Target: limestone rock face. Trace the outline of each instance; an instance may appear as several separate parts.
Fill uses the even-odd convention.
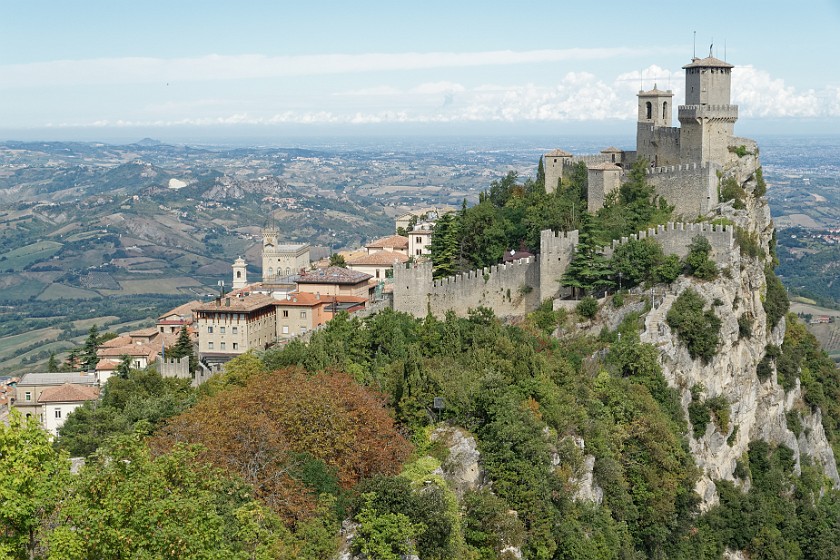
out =
[[[683,409],[687,411],[692,399],[691,388],[702,384],[702,399],[724,396],[730,405],[730,422],[725,434],[711,421],[705,432],[698,440],[690,434],[690,449],[703,474],[695,489],[702,498],[704,510],[718,502],[718,495],[713,480],[724,479],[743,485],[744,481],[736,480],[733,475],[737,461],[747,453],[749,441],[761,439],[774,444],[783,444],[794,451],[798,473],[802,454],[810,457],[836,485],[840,486],[836,462],[822,427],[820,412],[808,413],[809,407],[804,405],[799,384],[787,392],[778,384],[775,370],[768,380],[761,382],[756,375],[756,366],[763,357],[768,344],[781,346],[785,331],[784,318],[772,331],[768,330],[762,300],[766,291],[765,260],[734,254],[730,256],[730,266],[714,281],[703,281],[682,276],[665,292],[655,297],[655,306],[647,316],[642,340],[659,348],[665,379],[681,392]],[[691,358],[687,349],[666,324],[666,316],[677,296],[688,288],[694,288],[715,311],[722,321],[721,344],[715,357],[707,364]],[[773,227],[766,198],[753,196],[756,185],[757,156],[749,155],[729,162],[722,178],[734,177],[747,193],[745,209],[734,209],[731,202],[719,205],[717,214],[730,220],[747,232],[754,235],[764,252],[768,254]],[[786,413],[792,410],[807,411],[801,415],[804,428],[798,438],[787,426]],[[752,335],[740,338],[738,319],[743,316],[751,319]]]
[[[485,483],[485,473],[481,465],[481,459],[475,438],[464,430],[460,428],[448,426],[440,426],[433,431],[430,437],[432,442],[442,441],[449,451],[449,455],[442,465],[440,473],[455,492],[460,500],[466,491],[480,489]]]

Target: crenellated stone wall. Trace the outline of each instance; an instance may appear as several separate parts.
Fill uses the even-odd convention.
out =
[[[662,197],[670,204],[675,205],[675,214],[687,218],[693,218],[705,215],[719,202],[717,172],[722,168],[718,165],[712,164],[700,165],[696,163],[650,168],[647,178],[648,183],[654,187],[656,194]]]
[[[708,240],[712,248],[711,258],[721,267],[731,266],[736,271],[740,262],[740,253],[735,244],[733,226],[711,224],[707,223],[667,223],[636,234],[613,241],[610,247],[606,247],[601,250],[608,258],[612,256],[616,247],[629,241],[649,238],[655,240],[662,248],[666,255],[674,254],[681,258],[687,255],[689,247],[695,237],[702,236]]]
[[[541,251],[537,258],[522,259],[513,263],[501,264],[440,279],[433,279],[431,262],[397,264],[394,269],[393,307],[397,311],[408,313],[417,317],[423,317],[429,312],[440,318],[450,310],[461,316],[480,306],[490,307],[499,316],[521,316],[536,309],[542,300],[562,298],[570,292],[560,286],[560,281],[573,257],[579,238],[579,231],[561,232],[542,230],[541,235]],[[693,239],[699,235],[708,239],[712,247],[711,258],[720,266],[738,270],[741,258],[734,241],[733,227],[703,223],[669,223],[614,241],[610,247],[603,248],[604,255],[611,257],[616,247],[633,239],[652,238],[661,245],[664,253],[684,257]]]
[[[497,316],[523,315],[537,308],[540,302],[540,283],[539,264],[536,258],[527,258],[510,263],[497,265],[452,276],[433,280],[431,276],[431,262],[394,266],[394,309],[422,318],[429,312],[441,318],[450,310],[459,315],[466,315],[469,310],[482,306],[491,308]]]

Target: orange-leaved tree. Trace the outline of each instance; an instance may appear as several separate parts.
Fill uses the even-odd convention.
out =
[[[291,524],[310,517],[316,506],[316,493],[300,476],[300,462],[306,459],[320,461],[335,475],[340,486],[347,489],[361,479],[376,474],[395,474],[411,451],[411,445],[397,430],[381,396],[353,381],[347,374],[340,372],[323,372],[312,375],[296,368],[252,376],[243,386],[231,386],[203,400],[188,411],[172,419],[158,432],[152,443],[153,448],[162,451],[181,441],[201,444],[206,449],[200,458],[223,468],[234,470],[254,486],[256,495]]]

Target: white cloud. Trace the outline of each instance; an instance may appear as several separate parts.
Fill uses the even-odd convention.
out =
[[[179,109],[182,105],[206,113],[216,112],[218,116],[203,115],[168,120],[161,118],[114,120],[100,119],[87,125],[67,124],[58,126],[119,126],[231,125],[424,123],[489,122],[574,122],[620,120],[630,123],[636,118],[636,94],[640,88],[672,89],[676,105],[683,102],[684,73],[652,65],[637,71],[620,73],[610,81],[589,72],[569,72],[553,85],[487,83],[470,87],[451,81],[425,82],[401,88],[385,85],[343,92],[311,99],[299,109],[278,111],[264,106],[254,107],[252,112],[230,110],[230,114],[222,114],[225,107],[236,107],[236,103],[213,99],[194,103],[162,104],[159,109]],[[741,117],[840,117],[840,87],[800,91],[763,71],[748,67],[737,67],[733,73],[733,103],[739,104]],[[373,98],[364,101],[356,97]]]
[[[0,65],[0,84],[7,88],[22,86],[91,85],[145,83],[178,83],[198,81],[209,81],[386,71],[398,71],[443,68],[508,65],[583,60],[598,60],[650,55],[662,49],[634,49],[622,47],[618,48],[562,49],[522,51],[487,51],[464,53],[458,52],[338,54],[289,56],[243,55],[208,55],[199,57],[167,59],[144,57],[107,58],[79,60],[62,60],[24,64]]]

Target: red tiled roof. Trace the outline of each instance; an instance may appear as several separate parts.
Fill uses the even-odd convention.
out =
[[[94,400],[98,398],[99,394],[99,389],[95,387],[82,386],[77,384],[67,383],[57,387],[50,387],[43,390],[38,399],[38,403],[55,402],[76,402]]]
[[[402,253],[386,251],[383,251],[367,255],[347,261],[348,264],[352,266],[367,265],[376,265],[385,266],[392,265],[396,262],[400,263],[404,263],[408,261],[409,257]]]
[[[409,240],[408,237],[397,235],[394,235],[376,240],[366,245],[367,248],[387,248],[404,249],[408,247]]]
[[[272,297],[267,295],[251,292],[248,296],[239,297],[235,294],[226,296],[220,299],[218,298],[211,302],[199,305],[194,308],[195,311],[232,312],[247,312],[256,310],[274,304],[276,300]]]
[[[297,283],[301,284],[356,284],[368,281],[372,276],[368,274],[340,267],[330,267],[310,272],[297,278]]]

